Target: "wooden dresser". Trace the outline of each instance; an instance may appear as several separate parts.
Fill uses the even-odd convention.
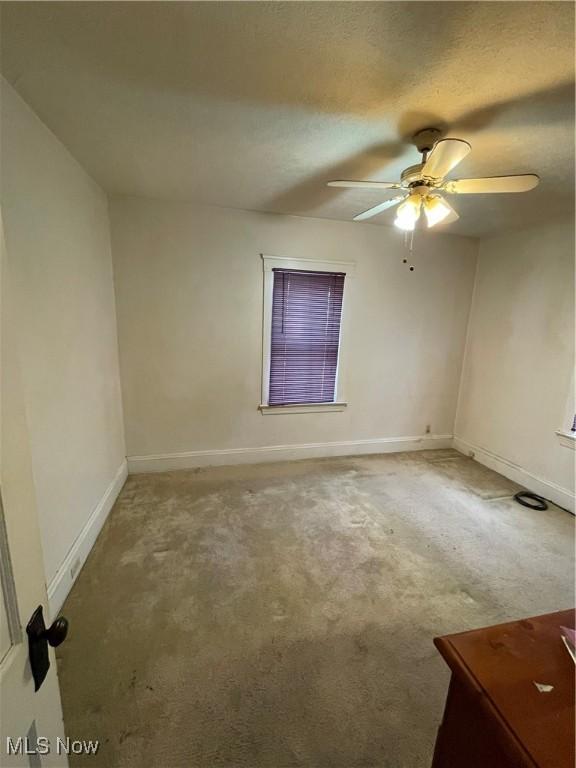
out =
[[[437,638],[434,642],[452,672],[443,719],[438,732],[432,768],[575,768],[575,665],[562,641],[560,626],[575,628],[573,609],[471,631]],[[540,692],[535,683],[554,686],[549,692]]]

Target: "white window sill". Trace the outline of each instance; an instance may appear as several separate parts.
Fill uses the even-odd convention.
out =
[[[557,430],[556,433],[560,442],[560,444],[573,450],[576,450],[576,433],[570,432],[566,432],[562,430]]]
[[[347,406],[347,402],[338,402],[336,403],[331,403],[280,405],[271,406],[262,404],[259,409],[263,415],[296,414],[335,412],[340,412],[345,410]]]

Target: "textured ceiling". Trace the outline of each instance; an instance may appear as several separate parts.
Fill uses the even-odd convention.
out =
[[[386,197],[383,193],[325,188],[325,181],[335,178],[397,179],[402,169],[420,158],[405,138],[427,125],[445,126],[447,135],[466,138],[474,149],[453,176],[474,176],[535,172],[543,178],[539,188],[526,194],[450,198],[462,216],[448,231],[477,236],[511,229],[573,209],[574,153],[574,4],[561,2],[473,2],[74,2],[2,2],[2,73],[99,183],[110,192],[192,200],[208,204],[347,220]],[[380,215],[373,223],[391,224],[393,212]]]

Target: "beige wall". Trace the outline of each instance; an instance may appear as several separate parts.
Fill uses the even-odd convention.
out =
[[[569,403],[574,365],[574,225],[572,217],[538,228],[531,228],[480,241],[478,267],[456,428],[457,437],[475,446],[488,450],[541,479],[569,490],[574,488],[574,451],[560,445],[555,430],[569,427],[568,416],[573,410]]]
[[[436,234],[416,238],[415,272],[411,273],[403,263],[402,233],[385,227],[246,212],[132,198],[117,198],[110,203],[127,447],[129,456],[219,449],[301,444],[421,435],[429,424],[434,434],[452,434],[467,322],[476,261],[476,242],[465,238]],[[349,409],[342,413],[269,416],[260,415],[262,308],[262,254],[300,258],[354,260],[358,266],[347,297],[347,352],[343,372]]]
[[[18,300],[21,365],[47,582],[51,581],[125,458],[119,377],[115,312],[106,196],[17,95],[2,80],[2,177],[1,202],[8,255],[11,261]]]

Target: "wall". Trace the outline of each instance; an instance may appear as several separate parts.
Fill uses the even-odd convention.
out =
[[[403,264],[402,234],[393,228],[247,212],[133,198],[112,199],[111,218],[127,448],[130,466],[137,471],[232,461],[251,461],[416,447],[413,440],[401,445],[397,439],[424,435],[427,425],[435,435],[452,436],[465,335],[476,262],[476,243],[470,239],[431,233],[417,239],[414,273]],[[299,414],[263,416],[259,411],[261,384],[262,296],[263,280],[260,254],[303,258],[353,260],[358,265],[346,299],[347,327],[343,371],[348,407],[344,413]],[[282,446],[274,453],[268,447]]]
[[[480,241],[478,267],[456,427],[458,446],[464,450],[475,450],[477,458],[550,498],[573,510],[574,452],[560,444],[555,430],[568,428],[568,413],[575,410],[569,404],[574,364],[574,225],[572,217],[538,228],[531,228]]]
[[[4,80],[2,84],[2,177],[1,202],[7,249],[12,265],[17,298],[22,375],[47,582],[52,605],[58,607],[71,583],[70,568],[85,557],[125,473],[125,452],[119,376],[113,281],[106,196]]]

